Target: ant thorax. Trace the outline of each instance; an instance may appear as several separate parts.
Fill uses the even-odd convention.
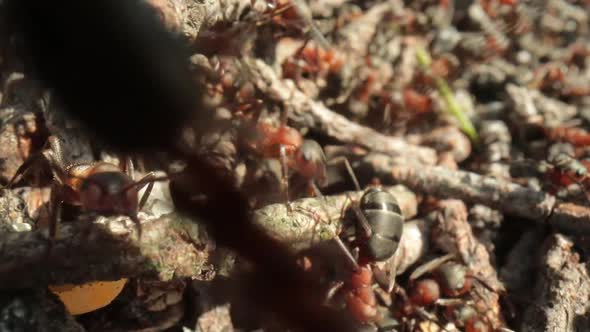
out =
[[[79,187],[80,199],[82,206],[91,211],[99,212],[105,214],[129,214],[137,210],[138,200],[137,190],[133,185],[133,180],[128,176],[113,165],[117,171],[112,170],[106,163],[92,168],[87,177],[82,180]]]

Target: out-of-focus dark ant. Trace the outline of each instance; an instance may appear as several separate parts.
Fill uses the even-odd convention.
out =
[[[50,240],[55,238],[61,215],[61,204],[65,203],[80,207],[84,210],[104,215],[126,215],[136,224],[139,238],[141,235],[141,224],[138,218],[137,214],[147,201],[153,187],[154,182],[168,178],[158,177],[152,171],[136,182],[133,178],[133,167],[130,160],[125,162],[125,173],[119,167],[113,164],[101,161],[88,163],[68,164],[63,160],[63,151],[59,139],[51,135],[48,139],[49,148],[32,156],[22,164],[6,186],[11,187],[31,166],[41,158],[45,159],[48,163],[54,176],[54,182],[52,187],[50,203]],[[139,200],[139,191],[147,184],[146,190]]]

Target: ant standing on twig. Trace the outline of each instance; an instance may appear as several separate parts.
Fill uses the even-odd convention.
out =
[[[32,156],[22,164],[6,187],[12,186],[38,159],[43,158],[48,162],[54,177],[51,193],[50,203],[50,240],[55,239],[61,215],[61,204],[65,203],[81,207],[85,210],[103,215],[126,215],[137,225],[138,237],[141,237],[141,224],[137,214],[147,201],[153,187],[154,182],[167,178],[157,177],[152,171],[136,182],[133,178],[133,169],[130,159],[125,162],[125,173],[116,165],[102,161],[86,163],[68,164],[63,160],[63,151],[59,139],[52,135],[48,139],[49,148]],[[139,191],[147,185],[146,190],[139,201]]]
[[[382,319],[378,309],[375,295],[372,287],[374,278],[374,270],[383,273],[372,263],[390,260],[397,251],[403,231],[403,217],[398,203],[394,196],[384,190],[377,188],[370,188],[362,196],[359,203],[353,203],[352,208],[355,212],[358,225],[356,229],[356,258],[347,248],[339,237],[334,238],[336,242],[344,252],[353,270],[349,280],[345,283],[338,283],[328,294],[333,294],[341,287],[345,286],[347,309],[356,320],[365,325],[376,322]],[[392,270],[387,288],[392,289],[396,273]]]

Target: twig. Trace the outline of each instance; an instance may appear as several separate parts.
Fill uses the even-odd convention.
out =
[[[386,15],[391,12],[401,11],[403,7],[403,2],[395,0],[381,3],[374,5],[359,17],[351,22],[340,31],[342,38],[341,45],[349,52],[355,53],[360,58],[367,54],[369,46],[374,36],[378,26]]]
[[[308,198],[300,199],[292,203],[293,213],[288,212],[285,204],[273,204],[257,210],[254,215],[254,222],[265,229],[271,236],[284,243],[288,243],[295,249],[305,249],[322,242],[331,240],[340,232],[341,213],[348,196],[357,201],[362,195],[364,191],[360,191],[319,198]],[[417,203],[415,195],[402,186],[396,186],[385,188],[396,197],[406,219],[413,217],[417,212]]]
[[[259,89],[275,100],[285,103],[293,111],[289,113],[289,119],[298,126],[309,127],[326,135],[345,143],[359,145],[377,151],[390,154],[392,156],[402,158],[406,160],[414,160],[423,164],[432,165],[436,163],[436,153],[432,149],[409,144],[402,139],[384,135],[370,128],[360,125],[329,109],[320,102],[312,100],[293,85],[288,84],[279,78],[272,68],[260,60],[248,59],[247,63],[254,73],[259,74],[255,81]]]
[[[48,238],[42,231],[6,233],[0,238],[0,289],[22,288],[47,284],[80,283],[96,280],[112,280],[124,277],[150,277],[165,281],[170,279],[188,277],[201,280],[213,268],[209,261],[208,242],[209,236],[201,226],[173,213],[142,223],[143,234],[140,242],[136,240],[136,230],[134,225],[127,217],[100,218],[95,223],[81,222],[63,224],[53,245],[51,257],[47,257]],[[276,204],[257,210],[254,215],[254,222],[275,238],[290,244],[295,249],[302,249],[332,239],[338,232],[340,225],[340,212],[347,195],[325,196],[326,209],[321,207],[325,200],[321,198],[309,198],[293,201],[294,213],[288,213],[284,204]],[[415,196],[401,185],[389,188],[398,200],[406,216],[410,217],[416,214],[417,205]],[[350,196],[357,200],[363,192],[352,192]],[[330,213],[329,220],[325,214],[326,210]],[[318,218],[326,221],[317,223]]]
[[[589,278],[584,262],[580,262],[580,257],[572,250],[574,245],[571,240],[561,235],[555,234],[549,240],[544,251],[541,272],[542,276],[535,287],[536,305],[527,306],[521,331],[577,331],[588,330],[587,320],[578,320],[580,313],[588,311],[589,307],[587,299],[590,295]]]
[[[131,239],[136,238],[136,230],[134,225],[128,218],[122,217],[109,218],[99,217],[105,224],[96,223],[90,224],[82,222],[65,224],[60,227],[57,239],[54,242],[50,257],[47,256],[48,239],[44,233],[39,231],[31,232],[5,233],[0,239],[0,288],[9,289],[38,286],[43,284],[80,283],[96,280],[113,280],[123,277],[144,276],[167,280],[177,277],[188,277],[197,278],[212,267],[208,262],[208,253],[201,248],[206,248],[206,234],[198,225],[175,214],[169,214],[142,224],[143,230],[142,238],[139,242]]]
[[[484,246],[474,234],[471,226],[468,221],[468,213],[466,205],[461,200],[451,199],[438,201],[440,208],[430,216],[439,222],[434,224],[432,239],[440,249],[450,253],[458,253],[473,275],[497,292],[493,292],[477,282],[475,285],[481,295],[482,299],[476,303],[481,312],[485,312],[490,322],[495,328],[504,325],[499,303],[499,297],[498,292],[503,291],[504,287],[499,280],[495,269],[491,264],[490,259],[490,255]]]
[[[558,202],[555,197],[547,193],[522,186],[502,179],[479,175],[471,172],[450,170],[442,167],[404,165],[396,163],[394,159],[382,154],[369,154],[363,159],[378,175],[393,182],[403,184],[414,190],[426,193],[439,197],[460,199],[466,202],[486,205],[499,210],[507,214],[522,217],[550,225],[563,232],[582,234],[590,234],[590,208],[565,202]]]

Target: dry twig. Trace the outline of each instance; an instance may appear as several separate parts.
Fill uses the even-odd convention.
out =
[[[503,325],[499,301],[499,292],[503,291],[504,287],[498,279],[495,268],[491,265],[490,256],[484,245],[474,236],[471,226],[467,220],[468,216],[467,208],[463,202],[459,200],[449,199],[438,202],[440,209],[434,213],[434,218],[439,221],[434,228],[432,237],[437,246],[447,252],[459,254],[469,269],[472,274],[494,289],[496,293],[492,292],[485,287],[479,284],[474,284],[482,298],[477,304],[481,312],[485,312],[488,318],[496,328]]]
[[[164,280],[187,277],[199,279],[209,279],[213,270],[209,258],[208,246],[209,237],[203,227],[173,213],[142,223],[143,233],[140,241],[136,240],[136,230],[134,224],[126,217],[100,218],[92,224],[84,222],[64,224],[59,230],[58,237],[54,242],[51,257],[47,257],[48,240],[44,232],[18,232],[5,234],[0,240],[0,284],[2,288],[21,288],[50,283],[80,283],[96,280],[112,280],[124,277],[144,276]],[[275,238],[290,244],[293,249],[303,249],[324,241],[328,241],[338,234],[340,226],[340,215],[347,198],[346,194],[321,198],[306,198],[293,202],[294,212],[288,213],[284,204],[274,204],[257,210],[254,215],[254,222]],[[416,197],[403,186],[389,188],[399,202],[406,217],[415,216],[417,209]],[[363,192],[351,192],[350,197],[358,200]]]
[[[99,218],[104,224],[95,223],[91,225],[86,222],[64,224],[59,230],[57,238],[54,242],[50,257],[47,256],[48,240],[44,232],[24,232],[6,233],[0,239],[0,287],[5,289],[31,287],[45,284],[78,283],[97,280],[110,280],[141,275],[148,277],[155,277],[161,280],[169,280],[175,277],[203,278],[211,268],[206,250],[206,234],[198,225],[175,214],[169,214],[142,224],[143,232],[141,241],[134,241],[137,232],[134,225],[127,217]]]
[[[573,242],[566,237],[558,234],[552,236],[546,244],[546,250],[543,254],[541,271],[542,275],[535,288],[536,300],[534,305],[529,306],[525,314],[521,331],[566,331],[587,331],[590,325],[588,319],[579,316],[588,312],[590,308],[587,300],[590,296],[590,280],[585,264],[580,261],[580,256],[573,251]]]
[[[561,231],[580,234],[590,234],[590,208],[566,202],[558,202],[554,196],[544,192],[519,185],[502,179],[479,175],[471,172],[450,170],[442,167],[422,166],[414,166],[396,163],[394,159],[382,154],[368,154],[364,160],[373,170],[385,179],[408,186],[411,189],[439,197],[460,199],[466,202],[486,205],[510,215],[519,216],[552,226]]]

